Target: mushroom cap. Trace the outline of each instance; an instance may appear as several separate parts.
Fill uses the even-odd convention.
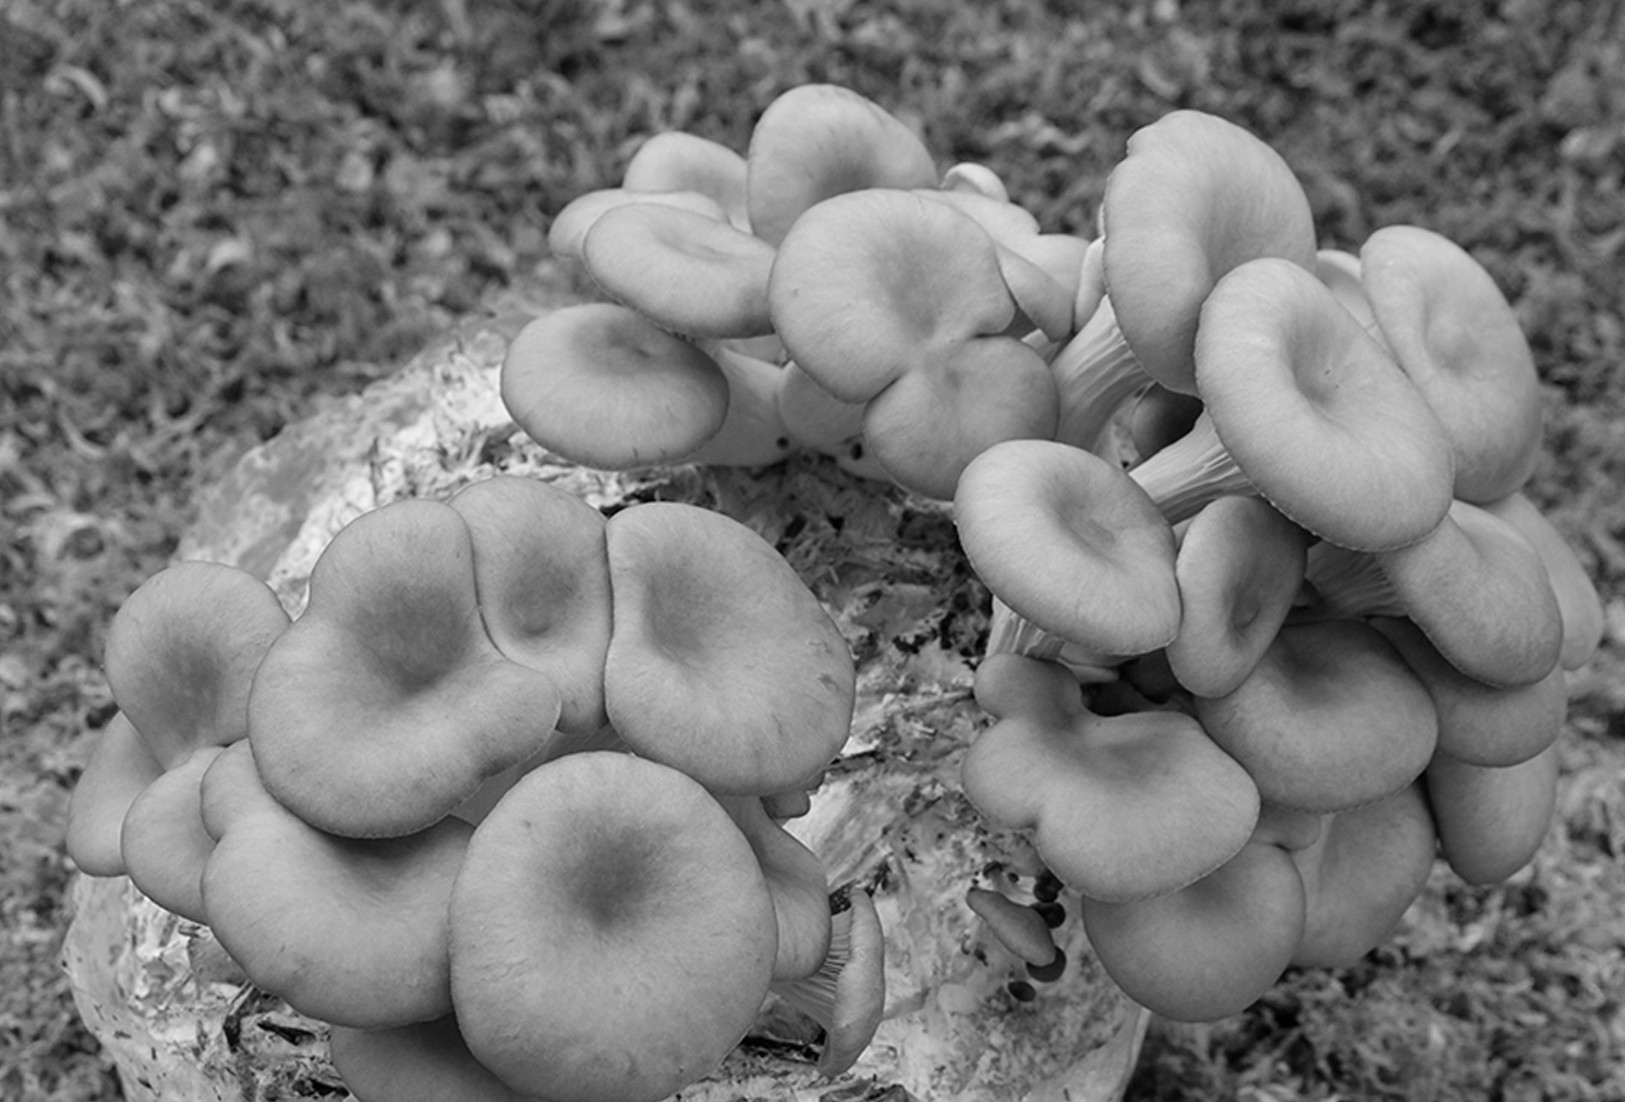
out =
[[[534,770],[512,788],[474,832],[450,902],[452,989],[461,1030],[474,1056],[516,1092],[592,1102],[654,1102],[713,1071],[749,1029],[768,991],[776,950],[777,926],[771,896],[750,844],[719,804],[698,783],[677,770],[631,755],[598,752],[570,755]]]
[[[151,782],[131,804],[121,827],[121,850],[127,874],[141,892],[160,907],[198,923],[207,923],[201,888],[202,871],[215,846],[201,819],[201,782],[206,770],[224,749],[218,746],[201,747]]]
[[[930,152],[912,129],[867,97],[836,84],[810,83],[792,87],[775,98],[756,121],[747,150],[747,205],[752,232],[771,244],[779,244],[802,214],[819,202],[843,193],[872,188],[927,188],[936,186],[937,170]]]
[[[1303,934],[1306,910],[1304,887],[1290,854],[1273,844],[1251,843],[1219,869],[1184,889],[1148,899],[1115,904],[1083,897],[1079,911],[1091,945],[1107,973],[1133,999],[1157,1014],[1178,1021],[1211,1021],[1243,1011],[1274,984],[1289,965]]]
[[[557,258],[583,260],[586,235],[601,216],[612,209],[631,204],[657,204],[675,207],[719,221],[728,220],[728,213],[715,198],[702,192],[689,190],[639,190],[621,187],[590,190],[578,195],[557,212],[549,228],[548,243],[550,253]]]
[[[1167,647],[1167,657],[1175,678],[1197,696],[1217,697],[1233,691],[1252,669],[1290,612],[1301,586],[1306,565],[1307,534],[1261,498],[1228,494],[1209,503],[1192,519],[1181,537],[1174,567],[1183,609],[1179,632]]]
[[[1424,540],[1378,555],[1378,564],[1411,618],[1453,665],[1475,679],[1499,686],[1529,685],[1546,677],[1558,663],[1563,647],[1564,621],[1543,560],[1512,526],[1490,512],[1459,499],[1451,504],[1446,518]]]
[[[1265,801],[1293,809],[1326,812],[1366,803],[1398,791],[1421,774],[1436,747],[1437,723],[1431,697],[1392,644],[1374,629],[1357,620],[1326,620],[1284,624],[1243,682],[1228,695],[1194,699],[1195,714],[1216,743],[1237,759],[1252,777]]]
[[[1101,209],[1106,283],[1122,333],[1146,372],[1167,388],[1189,393],[1195,392],[1193,351],[1201,306],[1216,283],[1235,266],[1258,257],[1278,257],[1306,271],[1313,268],[1316,238],[1309,201],[1287,163],[1266,143],[1239,126],[1201,111],[1179,110],[1168,113],[1129,137],[1126,157],[1110,172]]]
[[[1034,906],[1017,903],[999,891],[973,887],[967,891],[966,902],[971,911],[985,922],[1001,944],[1018,958],[1035,967],[1044,967],[1051,964],[1059,951],[1049,924]]]
[[[254,673],[272,641],[288,627],[289,618],[272,590],[261,580],[241,568],[211,562],[191,561],[173,564],[149,578],[126,599],[109,626],[105,652],[105,671],[116,701],[164,768],[174,765],[204,745],[226,745],[246,735],[248,694]]]
[[[722,220],[666,204],[630,203],[605,211],[585,233],[582,256],[593,279],[609,295],[665,329],[700,338],[736,338],[765,335],[774,329],[768,310],[767,287],[775,252],[770,244]]]
[[[336,534],[312,568],[307,609],[278,639],[260,665],[249,701],[249,734],[263,782],[276,798],[312,825],[352,837],[400,835],[423,829],[449,813],[487,778],[539,752],[547,743],[560,713],[560,692],[550,677],[506,658],[487,635],[476,590],[472,531],[458,511],[443,503],[405,498],[362,515]]]
[[[336,1026],[329,1031],[329,1054],[335,1069],[358,1102],[443,1102],[452,1098],[460,1102],[525,1102],[471,1055],[453,1016],[449,1015],[429,1021],[373,1030]]]
[[[1175,542],[1172,528],[1142,490],[1118,468],[1090,452],[1053,441],[1013,440],[990,446],[964,469],[953,502],[960,541],[976,573],[1001,600],[1040,628],[1102,654],[1143,654],[1166,645],[1177,633],[1182,609],[1175,574]]]
[[[1203,307],[1196,342],[1197,380],[1207,413],[1226,449],[1258,492],[1296,523],[1334,544],[1367,551],[1413,543],[1436,527],[1451,504],[1452,455],[1438,418],[1389,356],[1311,273],[1287,260],[1258,259],[1239,265],[1217,282]]]
[[[1515,765],[1500,767],[1475,766],[1442,753],[1435,755],[1424,776],[1441,854],[1453,871],[1469,885],[1488,885],[1507,879],[1531,861],[1550,831],[1556,807],[1560,769],[1560,744],[1554,744],[1535,756]]]
[[[509,346],[500,372],[501,399],[518,426],[540,445],[578,464],[604,469],[627,469],[682,460],[722,428],[729,404],[728,380],[715,359],[694,345],[666,331],[628,307],[606,303],[583,303],[558,308],[527,323]]]
[[[692,505],[652,501],[627,508],[608,519],[607,534],[614,622],[605,670],[606,708],[613,725],[634,752],[684,771],[718,793],[763,795],[806,786],[819,776],[848,737],[855,695],[854,663],[843,636],[818,601],[782,556],[750,528],[720,513]]]
[[[315,829],[263,792],[253,792],[252,745],[246,742],[222,752],[204,775],[201,789],[206,820],[221,831],[202,874],[203,902],[213,933],[256,985],[287,1000],[297,1011],[330,1023],[363,1028],[380,1028],[441,1017],[451,1010],[446,908],[473,829],[461,820],[446,817],[420,832],[400,837],[369,839],[344,838]]]
[[[1147,897],[1183,887],[1226,863],[1249,841],[1259,814],[1259,792],[1244,769],[1212,741],[1192,717],[1173,711],[1144,711],[1103,718],[1085,710],[1078,684],[1061,665],[1010,654],[989,656],[976,673],[977,701],[1000,721],[978,735],[963,759],[961,778],[966,796],[985,816],[1002,826],[1031,831],[1036,851],[1061,882],[1091,898],[1118,901]]]
[[[1304,935],[1294,955],[1292,963],[1307,967],[1348,968],[1388,937],[1427,882],[1435,860],[1437,840],[1422,783],[1418,782],[1376,802],[1332,813],[1316,842],[1292,854],[1306,889],[1307,910]]]
[[[741,230],[749,227],[746,206],[747,165],[744,156],[722,143],[691,133],[673,130],[654,134],[643,142],[628,161],[622,177],[622,187],[635,191],[678,192],[697,192],[714,199],[725,212],[729,222]]]
[[[718,800],[750,843],[767,883],[777,918],[777,951],[772,979],[776,982],[806,977],[817,971],[829,952],[831,932],[828,881],[820,858],[770,817],[762,796],[718,796]]]
[[[100,877],[124,875],[125,869],[121,847],[121,833],[124,817],[141,792],[165,771],[128,718],[121,712],[116,713],[99,735],[84,768],[74,786],[69,802],[65,834],[65,849],[82,874]]]
[[[939,187],[946,191],[975,193],[992,199],[1009,201],[1009,194],[1005,183],[995,170],[980,162],[956,162],[944,171],[939,182]]]
[[[1487,271],[1465,250],[1442,235],[1418,226],[1394,225],[1373,231],[1360,247],[1361,283],[1387,346],[1438,415],[1455,456],[1454,496],[1477,503],[1493,501],[1516,491],[1527,482],[1538,459],[1543,430],[1543,403],[1533,357],[1515,313]]]
[[[1368,622],[1392,642],[1431,695],[1438,720],[1438,750],[1462,761],[1485,766],[1508,766],[1524,761],[1546,749],[1560,735],[1567,712],[1568,690],[1563,670],[1558,666],[1537,682],[1511,687],[1493,686],[1463,674],[1438,651],[1417,624],[1403,618],[1372,617]]]
[[[499,476],[474,483],[453,495],[447,503],[463,517],[471,532],[475,589],[483,622],[496,647],[508,658],[544,673],[561,691],[561,706],[557,727],[572,733],[589,733],[608,723],[603,702],[603,665],[609,642],[611,602],[603,515],[576,495],[541,480],[512,476]]]
[[[1512,526],[1526,539],[1544,564],[1559,606],[1563,627],[1563,642],[1558,664],[1565,670],[1574,670],[1585,664],[1600,645],[1605,626],[1605,615],[1597,589],[1573,549],[1563,535],[1525,494],[1515,493],[1483,507]]]

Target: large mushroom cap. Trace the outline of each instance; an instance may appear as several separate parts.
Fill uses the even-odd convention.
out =
[[[1438,418],[1394,361],[1307,269],[1280,259],[1258,259],[1238,266],[1217,283],[1203,306],[1196,342],[1197,383],[1218,437],[1258,492],[1299,525],[1339,546],[1371,550],[1401,546],[1421,538],[1438,524],[1451,504],[1452,455]]]
[[[1559,745],[1555,743],[1537,755],[1514,765],[1496,768],[1474,765],[1440,753],[1429,764],[1424,779],[1439,840],[1440,854],[1455,873],[1468,884],[1481,885],[1504,881],[1531,861],[1550,832],[1557,803],[1561,762]]]
[[[606,303],[583,303],[555,309],[530,321],[511,342],[501,368],[501,398],[520,429],[542,446],[584,466],[616,470],[680,461],[721,430],[730,400],[726,376],[713,358],[693,344],[661,328],[628,307]]]
[[[559,716],[560,693],[549,676],[505,658],[488,635],[478,607],[470,528],[459,512],[442,503],[406,498],[363,515],[344,527],[320,555],[311,573],[309,602],[303,615],[277,639],[257,672],[249,704],[250,738],[267,789],[306,821],[335,833],[357,836],[399,835],[422,829],[447,814],[486,779],[544,748]]]
[[[747,167],[745,158],[735,150],[719,142],[691,133],[673,130],[656,133],[643,142],[629,160],[622,176],[622,187],[634,191],[675,192],[698,192],[715,200],[726,213],[728,220],[738,228],[747,229],[746,197]]]
[[[446,912],[451,889],[473,828],[449,817],[418,833],[396,838],[352,839],[324,833],[285,809],[258,784],[250,742],[221,751],[202,778],[204,823],[219,835],[202,873],[203,904],[210,925],[224,948],[258,986],[285,999],[300,1012],[333,1024],[378,1029],[440,1017],[451,1011]]]
[[[121,606],[109,627],[105,655],[106,676],[121,709],[165,768],[174,765],[202,746],[228,744],[246,735],[248,694],[254,673],[272,641],[288,627],[289,619],[272,590],[261,580],[239,567],[193,560],[172,565],[146,580]]]
[[[817,599],[778,552],[747,526],[718,512],[683,504],[655,502],[633,506],[609,518],[607,533],[614,622],[605,671],[606,709],[617,732],[637,753],[678,768],[718,792],[764,795],[807,786],[827,765],[848,737],[855,694],[854,662],[843,637]]]
[[[1183,110],[1168,113],[1130,137],[1126,156],[1110,173],[1101,211],[1106,285],[1123,335],[1145,372],[1170,389],[1194,393],[1193,348],[1201,306],[1216,282],[1235,266],[1258,257],[1279,257],[1306,271],[1314,266],[1315,234],[1309,202],[1287,163],[1266,143],[1235,124],[1201,111]]]
[[[426,1022],[372,1030],[335,1026],[330,1030],[329,1047],[331,1061],[348,1089],[359,1102],[519,1102],[525,1102],[473,1057],[460,1033],[455,1018],[449,1015]]]
[[[206,863],[214,848],[214,841],[205,830],[201,815],[201,784],[203,776],[223,747],[203,746],[152,781],[131,804],[121,826],[121,850],[126,871],[139,890],[160,907],[202,924],[208,921],[202,899],[201,878]]]
[[[929,188],[938,181],[934,158],[916,133],[882,107],[858,93],[834,84],[801,84],[780,94],[763,112],[753,128],[747,152],[747,207],[752,233],[777,246],[804,212],[825,199],[848,192],[874,188]]]
[[[1174,566],[1176,549],[1172,529],[1144,491],[1115,466],[1091,453],[1054,441],[1013,440],[988,448],[966,467],[954,497],[954,512],[960,540],[975,571],[995,594],[1020,615],[1046,631],[1102,654],[1133,655],[1164,647],[1178,632],[1181,607]]]
[[[1060,881],[1091,898],[1120,901],[1178,889],[1221,866],[1245,845],[1256,824],[1260,806],[1258,790],[1244,769],[1211,740],[1196,721],[1178,712],[1146,711],[1104,718],[1086,711],[1076,680],[1060,665],[1010,654],[990,656],[977,671],[976,699],[1000,721],[976,737],[964,759],[961,778],[966,795],[983,814],[1003,826],[1032,830],[1035,848]]]
[[[675,769],[628,755],[598,752],[567,756],[532,771],[509,791],[474,832],[450,903],[452,990],[461,1030],[476,1058],[517,1093],[585,1102],[655,1102],[711,1072],[746,1033],[767,994],[776,952],[776,920],[770,894],[749,843],[719,804],[696,782]]]
[[[1384,341],[1440,418],[1455,456],[1454,496],[1479,504],[1512,494],[1527,482],[1538,458],[1543,428],[1543,404],[1534,360],[1517,317],[1488,272],[1468,252],[1444,236],[1418,226],[1395,225],[1374,231],[1360,247],[1360,281]]]

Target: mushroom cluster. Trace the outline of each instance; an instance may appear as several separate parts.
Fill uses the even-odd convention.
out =
[[[835,1076],[857,1059],[878,1025],[882,983],[879,927],[867,893],[829,885],[822,860],[786,830],[849,735],[855,689],[854,661],[836,625],[780,553],[744,524],[699,506],[651,500],[605,515],[568,491],[535,479],[499,474],[440,500],[403,498],[363,514],[338,531],[313,566],[304,609],[291,619],[268,584],[234,566],[187,560],[148,579],[122,606],[110,626],[104,664],[119,710],[75,791],[68,826],[68,851],[88,875],[126,876],[157,905],[207,927],[249,981],[330,1027],[333,1062],[359,1099],[659,1100],[713,1072],[752,1026],[770,994],[808,1014],[826,1030],[821,1069]]]
[[[1094,237],[1045,231],[984,164],[939,166],[918,135],[878,105],[840,86],[801,85],[764,110],[744,153],[687,133],[660,134],[637,150],[620,185],[583,194],[558,214],[549,242],[589,275],[607,299],[535,320],[515,341],[502,367],[503,397],[516,422],[547,450],[607,469],[680,462],[762,465],[802,449],[951,508],[968,561],[991,593],[991,630],[975,696],[994,720],[965,755],[964,791],[992,823],[1028,832],[1079,908],[1101,962],[1130,995],[1171,1018],[1210,1019],[1245,1008],[1291,965],[1346,964],[1381,942],[1419,892],[1437,855],[1471,884],[1501,880],[1529,861],[1551,818],[1567,673],[1585,662],[1601,637],[1601,605],[1578,560],[1525,492],[1542,444],[1539,376],[1515,315],[1490,275],[1461,247],[1421,226],[1385,226],[1351,251],[1320,246],[1308,198],[1280,153],[1240,126],[1198,110],[1176,110],[1134,133],[1107,180]],[[1025,915],[1011,947],[1040,966],[1049,958]],[[978,914],[1009,910],[978,895]]]

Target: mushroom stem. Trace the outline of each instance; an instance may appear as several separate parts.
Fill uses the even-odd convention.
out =
[[[1109,295],[1050,361],[1050,368],[1056,379],[1061,410],[1055,439],[1090,451],[1096,448],[1106,428],[1119,408],[1152,381],[1137,361],[1117,325]]]
[[[870,894],[855,884],[845,884],[830,894],[831,933],[829,951],[819,968],[806,978],[774,985],[774,991],[825,1029],[824,1046],[817,1064],[819,1073],[830,1079],[850,1070],[873,1039],[885,1010],[884,942],[879,918]]]

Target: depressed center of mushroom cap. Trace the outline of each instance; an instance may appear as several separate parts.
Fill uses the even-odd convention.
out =
[[[552,761],[527,775],[508,792],[476,830],[455,885],[450,908],[453,998],[464,1035],[474,1055],[517,1092],[592,1102],[654,1102],[711,1072],[748,1030],[769,988],[778,932],[771,897],[749,842],[705,789],[679,771],[624,754],[587,752]]]
[[[1238,266],[1218,282],[1203,306],[1196,341],[1197,381],[1212,425],[1240,469],[1266,499],[1295,522],[1332,543],[1358,549],[1392,548],[1419,540],[1438,524],[1450,506],[1454,459],[1440,423],[1420,394],[1384,350],[1307,270],[1281,259],[1257,259]]]
[[[1053,441],[1011,440],[991,446],[967,464],[954,497],[954,513],[962,545],[979,577],[1011,608],[1045,630],[1099,652],[1127,655],[1145,653],[1166,645],[1176,634],[1182,612],[1174,571],[1175,544],[1172,529],[1143,490],[1116,467],[1091,453]]]
[[[1236,124],[1197,110],[1172,111],[1129,137],[1126,157],[1110,172],[1101,211],[1106,282],[1122,332],[1147,373],[1172,390],[1194,393],[1192,350],[1201,305],[1215,282],[1238,264],[1257,257],[1280,257],[1306,270],[1314,266],[1315,232],[1309,202],[1287,163],[1270,146]]]
[[[588,302],[556,309],[529,322],[510,344],[501,369],[501,399],[519,427],[541,445],[577,463],[607,469],[620,469],[680,460],[720,430],[729,404],[728,381],[711,356],[622,305]]]

